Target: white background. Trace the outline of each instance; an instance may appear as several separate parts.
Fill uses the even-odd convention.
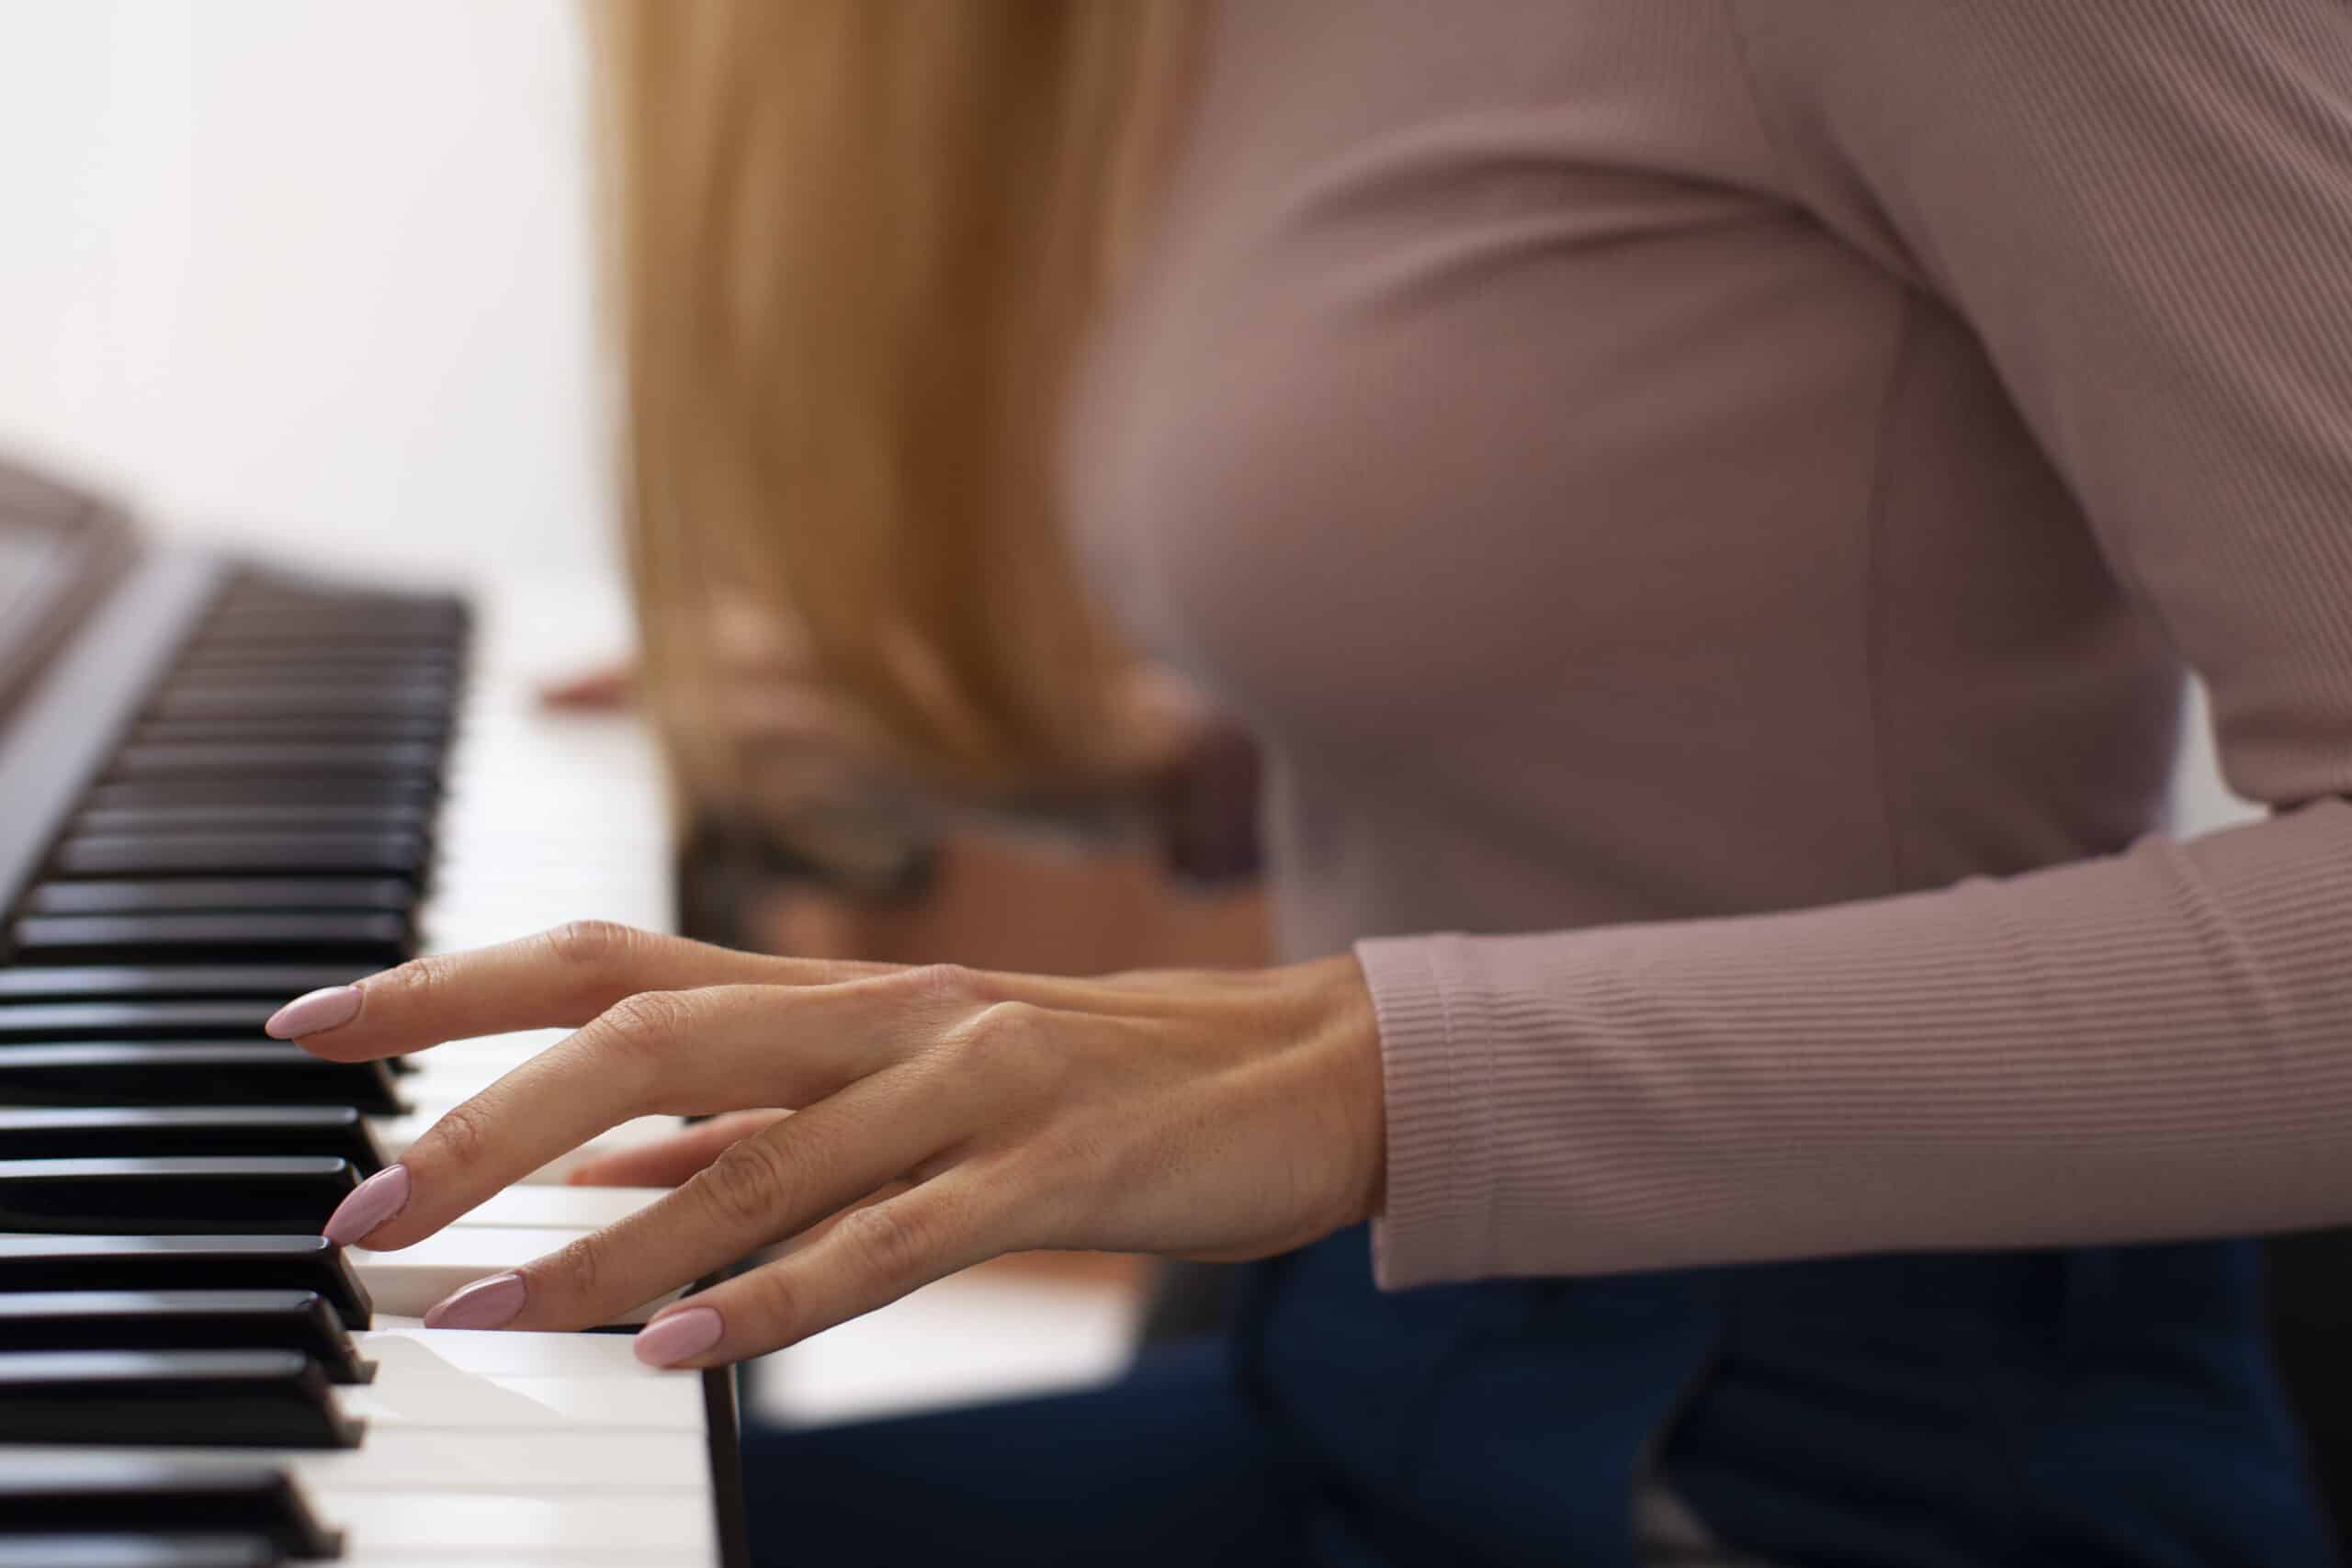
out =
[[[605,571],[611,562],[610,500],[594,312],[583,51],[565,0],[0,0],[0,442],[124,489],[159,518],[341,563],[395,563],[474,576],[514,570]]]

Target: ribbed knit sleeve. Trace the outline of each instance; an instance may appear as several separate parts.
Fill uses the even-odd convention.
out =
[[[1375,1232],[1383,1285],[1899,1249],[2124,1241],[2292,1226],[2352,1218],[2352,8],[2336,0],[1731,0],[1758,111],[1796,195],[1824,223],[1967,320],[2124,580],[2210,686],[2225,776],[2278,811],[2267,821],[2185,843],[2150,838],[2117,858],[1803,912],[1496,938],[1430,936],[1360,943],[1384,1034],[1390,1138],[1386,1211]]]

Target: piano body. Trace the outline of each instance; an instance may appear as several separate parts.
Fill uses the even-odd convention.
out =
[[[183,548],[153,548],[106,502],[14,468],[0,468],[0,1568],[131,1564],[191,1568],[332,1560],[363,1568],[701,1568],[742,1561],[731,1377],[644,1370],[626,1336],[429,1331],[416,1318],[448,1289],[537,1255],[650,1199],[646,1190],[566,1188],[553,1167],[419,1247],[380,1256],[327,1247],[314,1233],[335,1201],[439,1114],[556,1036],[548,1032],[454,1043],[404,1064],[323,1064],[259,1033],[277,1002],[430,950],[478,945],[586,915],[666,925],[671,877],[659,780],[641,738],[621,726],[537,715],[509,658],[518,623],[494,601],[477,614],[455,599],[312,581]],[[666,1131],[650,1118],[608,1134],[604,1147]]]

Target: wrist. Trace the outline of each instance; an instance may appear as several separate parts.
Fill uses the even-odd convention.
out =
[[[1312,987],[1316,1001],[1311,1036],[1329,1066],[1329,1102],[1336,1108],[1340,1166],[1335,1219],[1329,1228],[1335,1231],[1370,1221],[1383,1210],[1386,1180],[1386,1116],[1381,1040],[1374,996],[1362,964],[1351,953],[1297,965]]]

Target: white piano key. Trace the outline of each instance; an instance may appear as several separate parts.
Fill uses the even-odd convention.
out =
[[[425,1328],[413,1318],[379,1313],[374,1328],[353,1335],[379,1366],[379,1383],[413,1379],[480,1378],[501,1382],[517,1379],[557,1379],[602,1382],[623,1381],[682,1387],[695,1386],[694,1379],[638,1363],[628,1339],[622,1336]]]
[[[552,1427],[640,1427],[703,1433],[706,1429],[703,1388],[699,1377],[648,1367],[637,1360],[625,1336],[428,1329],[379,1316],[379,1327],[354,1335],[361,1352],[378,1364],[373,1382],[338,1389],[349,1412],[413,1425],[538,1429]]]
[[[346,1414],[381,1425],[435,1429],[536,1432],[572,1428],[609,1435],[617,1431],[654,1430],[690,1434],[699,1445],[705,1433],[706,1411],[699,1378],[680,1374],[643,1379],[557,1377],[486,1379],[452,1376],[445,1382],[424,1377],[385,1385],[379,1382],[337,1389],[338,1404]]]
[[[416,1071],[403,1078],[398,1086],[401,1097],[420,1110],[445,1109],[480,1093],[511,1071],[517,1062],[503,1062],[493,1058],[443,1055],[435,1051],[415,1056]]]
[[[443,1060],[495,1059],[512,1064],[524,1060],[566,1037],[571,1032],[565,1029],[552,1028],[506,1032],[444,1043],[418,1055],[414,1060],[421,1066]]]
[[[616,1432],[550,1425],[520,1431],[439,1428],[410,1424],[390,1424],[364,1432],[361,1446],[347,1450],[267,1451],[300,1478],[312,1495],[433,1491],[507,1496],[605,1493],[623,1489],[636,1494],[699,1495],[708,1483],[708,1449],[697,1433],[637,1429]],[[232,1465],[251,1462],[249,1449],[214,1446],[141,1449],[139,1452],[172,1462]]]
[[[471,1227],[593,1230],[606,1226],[668,1195],[667,1188],[599,1187],[529,1184],[507,1188],[465,1215],[460,1223]]]
[[[572,1170],[591,1159],[639,1147],[675,1134],[683,1124],[676,1117],[650,1116],[631,1119],[560,1156],[524,1179],[526,1183],[563,1183]],[[395,1160],[435,1122],[441,1111],[423,1109],[399,1116],[370,1119],[370,1125],[387,1159]]]
[[[489,1226],[471,1228],[458,1224],[403,1249],[380,1252],[353,1247],[346,1251],[380,1312],[420,1317],[430,1306],[467,1284],[512,1269],[557,1250],[582,1234],[585,1230]],[[681,1292],[673,1292],[614,1320],[621,1324],[639,1324]]]
[[[684,1125],[680,1119],[662,1115],[631,1119],[560,1156],[525,1178],[526,1184],[565,1183],[572,1171],[592,1160],[640,1148],[675,1134]]]
[[[423,1556],[404,1551],[389,1555],[367,1551],[347,1551],[339,1561],[339,1568],[708,1568],[712,1559],[707,1554],[625,1551],[616,1553],[597,1551],[585,1556],[513,1550],[481,1553],[467,1551],[453,1556],[440,1551]]]
[[[344,1528],[363,1551],[390,1557],[402,1553],[435,1556],[535,1552],[556,1563],[594,1565],[634,1553],[666,1552],[704,1565],[716,1561],[715,1523],[709,1500],[684,1493],[634,1492],[615,1495],[487,1495],[454,1488],[448,1490],[384,1493],[314,1489],[320,1512]]]

